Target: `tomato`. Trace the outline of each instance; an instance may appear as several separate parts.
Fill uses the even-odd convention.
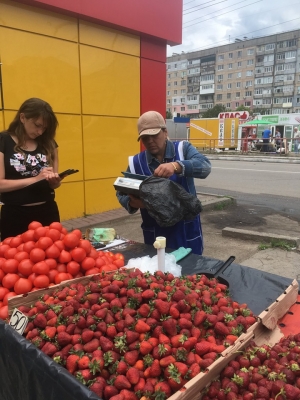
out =
[[[29,259],[24,259],[19,262],[18,269],[19,273],[23,275],[24,276],[28,277],[32,272],[32,267],[33,269],[34,263]]]
[[[35,242],[33,241],[29,241],[25,243],[24,242],[23,251],[27,251],[25,252],[30,253],[31,250],[35,248]]]
[[[8,273],[3,277],[2,282],[2,286],[6,288],[11,289],[15,286],[14,285],[18,279],[20,279],[19,275],[14,273]]]
[[[56,269],[57,265],[57,261],[55,259],[51,258],[47,258],[46,260],[45,258],[45,261],[48,265],[50,270],[55,269]]]
[[[8,237],[1,242],[4,244],[8,244],[9,246],[10,240],[14,237]]]
[[[53,245],[53,240],[49,237],[40,237],[37,242],[36,245],[36,247],[40,248],[44,250],[45,250],[51,246]]]
[[[86,271],[90,269],[95,267],[95,259],[94,259],[91,257],[86,257],[81,263],[81,268],[85,271]]]
[[[25,259],[29,259],[29,254],[25,251],[19,251],[19,252],[15,254],[14,259],[18,261],[19,262]]]
[[[40,222],[36,221],[32,221],[28,226],[28,229],[31,230],[31,229],[34,230],[39,227],[42,227],[42,224]]]
[[[115,259],[120,259],[124,260],[124,255],[121,253],[115,253],[114,256]]]
[[[58,260],[60,263],[64,263],[66,264],[72,260],[71,254],[67,251],[66,250],[62,250],[58,259]]]
[[[56,268],[57,271],[60,272],[67,272],[67,268],[66,264],[62,263],[59,263]]]
[[[16,296],[16,293],[13,291],[11,291],[5,295],[3,301],[3,305],[7,305],[8,304],[8,300],[11,298]]]
[[[37,274],[32,272],[28,277],[28,279],[32,281],[32,283],[33,283],[35,279],[38,275]]]
[[[13,273],[13,274],[18,272],[18,268],[19,262],[15,259],[9,259],[7,260],[6,260],[2,267],[2,270],[6,273]]]
[[[101,258],[103,257],[98,257],[95,261],[95,267],[100,268],[104,265],[105,265],[105,263],[103,259]]]
[[[34,239],[34,229],[30,229],[21,234],[21,237],[24,243],[26,242],[33,241]]]
[[[7,244],[3,244],[1,245],[0,246],[0,257],[4,257],[4,254],[6,250],[10,248],[11,247]]]
[[[9,315],[8,312],[8,307],[7,305],[3,305],[0,309],[0,319],[5,320],[7,319]]]
[[[4,257],[0,257],[0,270],[1,270],[3,265],[6,260]]]
[[[74,261],[70,261],[67,265],[66,270],[67,268],[67,272],[71,274],[73,277],[77,274],[79,273],[80,269],[80,265],[79,263]]]
[[[59,272],[55,277],[55,284],[60,284],[62,282],[70,279],[70,277],[69,273],[63,272]]]
[[[90,241],[85,239],[81,239],[83,240],[80,240],[78,247],[82,248],[86,251],[87,255],[90,251],[92,246],[91,245]]]
[[[56,259],[60,256],[61,250],[55,245],[57,244],[53,244],[45,250],[45,253],[47,258]]]
[[[15,258],[13,257],[17,254],[18,250],[15,248],[9,248],[4,252],[4,257],[7,259]]]
[[[37,228],[34,231],[34,238],[36,241],[40,238],[45,236],[47,231],[47,228],[42,226]]]
[[[46,236],[52,239],[54,243],[57,240],[59,240],[61,235],[60,231],[59,231],[55,229],[51,229],[51,228],[47,231]]]
[[[103,266],[102,266],[100,270],[102,271],[100,272],[104,272],[115,271],[117,269],[115,265],[113,264],[107,264]]]
[[[87,271],[86,271],[84,275],[86,276],[91,275],[98,274],[100,273],[100,269],[98,268],[94,268],[96,267],[92,268]]]
[[[24,294],[30,292],[33,286],[31,281],[28,279],[24,278],[20,278],[15,284],[14,286],[14,290],[17,295]]]
[[[50,281],[48,276],[46,275],[39,275],[34,279],[33,283],[34,287],[39,288],[45,288],[49,286]]]
[[[91,248],[91,249],[88,255],[88,256],[93,258],[96,259],[98,258],[98,253],[96,249],[92,247]]]
[[[16,248],[21,244],[24,242],[23,241],[20,235],[19,236],[13,237],[10,241],[9,245],[11,246],[9,247]]]
[[[73,249],[77,246],[78,246],[80,239],[76,234],[72,233],[68,233],[64,236],[63,241],[64,244],[67,248],[72,249]]]
[[[30,251],[30,258],[32,262],[36,263],[40,261],[43,261],[46,257],[45,251],[43,249],[37,248],[35,248]]]
[[[62,240],[58,240],[53,243],[58,247],[60,251],[65,250],[65,246]]]
[[[48,275],[50,282],[51,283],[55,283],[55,277],[59,272],[55,269],[51,269],[48,274]]]
[[[71,250],[70,254],[71,254],[73,260],[77,262],[79,262],[83,261],[86,256],[86,253],[84,249],[82,248],[77,247],[77,248]]]
[[[64,227],[63,226],[61,231],[63,235],[69,234],[68,233],[68,232],[66,228]]]
[[[122,259],[118,258],[120,259],[115,259],[113,262],[113,264],[117,266],[117,268],[121,268],[124,267],[125,264],[124,259]]]
[[[82,240],[82,233],[79,229],[75,229],[70,233],[72,233],[78,236],[80,240],[81,238]]]
[[[10,292],[8,288],[0,287],[0,300],[1,302],[4,298],[6,294]]]
[[[24,243],[20,244],[17,248],[18,252],[23,251]]]
[[[33,272],[39,275],[47,275],[49,273],[50,269],[48,264],[44,261],[40,261],[33,265],[32,272]]]
[[[63,227],[61,223],[59,222],[54,222],[50,224],[49,227],[51,229],[55,229],[59,231],[60,233]]]
[[[1,269],[0,270],[0,283],[1,283],[3,278],[5,275],[4,271]]]

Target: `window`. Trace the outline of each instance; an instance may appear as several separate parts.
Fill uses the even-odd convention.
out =
[[[214,80],[214,75],[212,74],[208,74],[206,75],[201,75],[200,80],[203,81]]]
[[[236,82],[236,88],[240,88],[241,86],[241,82]]]
[[[249,106],[250,108],[251,104],[251,101],[246,101],[245,104],[245,106]]]
[[[211,84],[209,85],[203,85],[202,88],[204,90],[213,89],[213,85]]]
[[[186,80],[181,80],[181,86],[185,86],[186,84]]]
[[[276,60],[284,60],[285,58],[285,53],[281,53],[277,54],[276,58],[278,59]]]
[[[168,79],[170,79],[171,78],[171,74],[168,74]]]
[[[228,79],[232,79],[233,75],[234,74],[230,73],[228,75]]]
[[[170,96],[170,91],[167,91],[167,96]]]
[[[181,107],[181,111],[185,111],[185,107]]]
[[[174,64],[174,68],[177,68],[177,64]]]
[[[284,69],[284,64],[278,64],[277,66],[276,64],[276,69],[274,70],[279,71],[283,71]]]
[[[171,104],[171,100],[169,98],[167,101],[167,104]]]
[[[246,81],[246,87],[252,86],[252,80],[248,80],[250,81]]]
[[[171,86],[171,82],[168,82],[167,85],[169,88]]]
[[[177,103],[177,99],[173,99],[173,103]]]
[[[255,89],[255,92],[253,92],[257,95],[261,95],[262,93],[262,88],[258,89]]]
[[[227,85],[227,89],[231,89],[232,85],[233,84],[229,83]]]
[[[252,91],[246,91],[245,94],[246,97],[251,97],[252,95]]]
[[[217,94],[217,100],[222,100],[222,94]]]
[[[233,68],[233,64],[231,63],[228,64],[228,69],[232,69]]]
[[[223,70],[224,69],[224,65],[222,64],[220,65],[218,65],[218,70]]]
[[[292,39],[294,40],[287,40],[286,43],[286,47],[290,47],[298,45],[297,44],[297,43],[296,39]]]
[[[228,55],[228,56],[231,60],[233,57],[233,53],[231,51]]]
[[[240,73],[242,72],[238,72],[236,75],[237,78],[240,78],[242,74]]]
[[[247,55],[253,55],[254,53],[254,49],[252,48],[253,49],[248,49],[247,51]]]
[[[229,108],[231,107],[231,103],[226,103],[226,107]]]
[[[264,58],[264,62],[270,62],[274,61],[274,54],[269,54],[271,55],[265,55]]]
[[[247,65],[253,65],[254,64],[254,60],[252,59],[248,60],[247,61]]]
[[[181,94],[185,94],[186,92],[186,90],[185,89],[181,89]]]
[[[253,74],[253,70],[249,70],[246,72],[246,76],[252,76]]]
[[[263,104],[271,104],[271,98],[264,98],[263,100]]]
[[[217,77],[218,81],[222,81],[223,79],[223,75],[217,75]]]
[[[266,51],[275,49],[275,44],[273,43],[271,44],[267,44],[265,47],[265,49]]]
[[[177,95],[177,90],[174,90],[174,95]]]
[[[295,58],[296,56],[296,51],[290,51],[285,53],[285,57],[286,59],[289,58]]]
[[[237,64],[237,66],[238,68],[242,66],[242,62],[240,60]]]
[[[295,65],[296,67],[295,63],[287,63],[286,65],[285,63],[285,68],[284,69],[286,70],[295,69]]]
[[[239,102],[237,102],[235,103],[236,107],[239,107]]]
[[[177,86],[177,81],[174,81],[173,84],[175,86]]]
[[[236,98],[240,98],[240,92],[236,92]]]
[[[242,57],[242,51],[238,51],[237,54],[238,59],[239,58]]]
[[[218,60],[224,60],[224,54],[222,54],[218,56]]]
[[[224,85],[221,84],[217,85],[217,90],[223,90],[223,86]]]
[[[227,93],[227,99],[231,99],[231,93]]]
[[[181,98],[180,100],[182,104],[183,103],[185,102],[185,98]]]
[[[273,71],[273,66],[267,66],[269,67],[265,67],[264,70],[265,73],[272,73]]]

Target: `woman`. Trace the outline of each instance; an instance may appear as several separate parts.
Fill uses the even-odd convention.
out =
[[[175,181],[184,187],[186,191],[196,196],[196,191],[194,183],[194,178],[205,179],[211,171],[211,165],[209,160],[198,152],[196,148],[186,141],[171,142],[168,137],[165,121],[161,114],[155,111],[148,111],[141,116],[138,121],[138,131],[139,135],[138,140],[141,140],[146,150],[134,156],[129,158],[129,165],[128,170],[133,173],[144,175],[161,177]],[[191,221],[180,221],[173,226],[165,228],[159,226],[147,211],[142,200],[134,196],[117,192],[117,196],[120,203],[131,215],[139,209],[143,220],[142,226],[145,244],[153,245],[157,236],[165,236],[167,247],[174,249],[178,249],[179,247],[192,248],[193,253],[201,255],[203,251],[203,241],[200,217],[199,215]]]
[[[30,222],[37,221],[46,226],[55,221],[60,221],[58,207],[54,200],[55,194],[54,190],[60,186],[61,179],[58,174],[58,156],[57,145],[54,139],[58,123],[57,119],[50,105],[46,102],[37,98],[30,98],[23,103],[6,131],[0,133],[0,189],[2,205],[1,210],[1,240],[20,234],[26,231]]]

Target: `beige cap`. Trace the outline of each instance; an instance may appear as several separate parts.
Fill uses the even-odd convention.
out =
[[[138,139],[139,141],[141,137],[145,135],[154,135],[158,134],[161,129],[166,129],[166,125],[163,116],[159,113],[155,111],[148,111],[141,115],[138,121],[138,131],[139,135]]]

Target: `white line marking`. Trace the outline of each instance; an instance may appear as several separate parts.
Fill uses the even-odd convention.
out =
[[[278,173],[295,174],[300,174],[300,171],[282,171],[268,170],[264,170],[246,169],[230,168],[214,167],[213,165],[212,169],[230,170],[238,170],[240,172],[245,171],[262,172]]]

